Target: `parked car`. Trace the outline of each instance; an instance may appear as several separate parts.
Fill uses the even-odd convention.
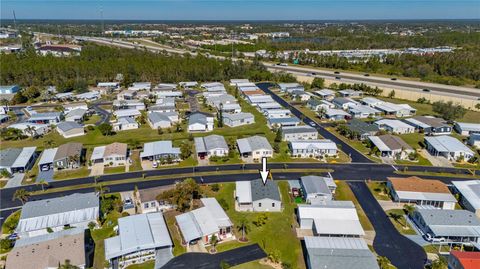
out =
[[[425,240],[429,241],[430,242],[444,242],[445,240],[446,239],[442,237],[436,238],[438,237],[432,237],[432,235],[431,235],[427,233],[427,234],[424,235]]]
[[[9,235],[8,234],[7,239],[12,240],[17,240],[19,238],[17,233],[13,233]]]
[[[340,72],[339,71],[335,71],[334,74],[340,74]]]
[[[310,126],[315,127],[316,125],[316,123],[312,121],[310,121],[309,124]]]
[[[152,163],[152,167],[155,168],[159,167],[158,166],[158,162],[157,161],[153,161]]]
[[[365,74],[363,75],[367,77],[371,76],[367,73]]]
[[[342,77],[337,77],[339,76],[335,77],[335,79],[340,80],[341,78]]]
[[[426,92],[430,92],[430,89],[422,89],[422,91]]]
[[[396,78],[391,78],[391,80],[396,81],[398,79]]]

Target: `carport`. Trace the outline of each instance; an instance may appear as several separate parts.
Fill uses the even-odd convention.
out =
[[[42,154],[38,164],[39,168],[39,171],[49,171],[49,170],[54,168],[53,165],[55,155],[57,151],[57,148],[52,148],[50,149],[45,149]]]

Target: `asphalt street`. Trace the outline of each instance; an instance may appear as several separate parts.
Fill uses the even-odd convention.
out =
[[[376,235],[373,244],[373,246],[378,255],[387,257],[395,267],[403,269],[423,269],[427,258],[423,248],[399,233],[391,222],[386,214],[372,194],[364,182],[348,182],[349,185],[374,228]]]
[[[305,124],[316,128],[321,136],[325,138],[334,141],[338,145],[340,145],[342,151],[343,151],[352,158],[352,162],[364,162],[366,163],[373,162],[357,151],[348,144],[343,141],[325,129],[320,125],[314,122],[313,120],[306,116],[300,111],[281,98],[268,88],[274,85],[270,83],[260,83],[256,85],[266,93],[271,95],[274,100],[283,106],[291,111],[297,118],[302,119]]]
[[[248,262],[257,260],[267,257],[266,253],[262,250],[258,244],[254,244],[214,254],[200,253],[186,253],[176,257],[169,261],[166,265],[162,267],[163,269],[172,268],[180,269],[184,268],[207,269],[216,269],[221,268],[220,265],[222,261],[227,263],[231,266],[234,266]]]
[[[99,106],[103,104],[101,103],[96,103],[92,104],[92,107],[101,118],[100,120],[95,123],[95,126],[98,126],[103,123],[108,123],[110,118],[111,113],[110,113]]]

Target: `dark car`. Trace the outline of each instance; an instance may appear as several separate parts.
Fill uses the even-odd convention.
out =
[[[426,92],[430,92],[430,89],[423,89],[422,91]]]
[[[339,71],[335,71],[334,74],[340,74],[340,72]]]
[[[335,77],[335,79],[340,80],[342,78],[340,77]]]
[[[396,81],[398,79],[396,78],[391,78],[391,80]]]
[[[367,73],[365,74],[363,75],[367,77],[371,76]]]

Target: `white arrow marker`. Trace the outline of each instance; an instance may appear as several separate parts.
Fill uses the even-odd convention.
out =
[[[261,176],[263,181],[264,186],[266,183],[269,172],[269,170],[267,170],[267,157],[262,157],[262,170],[259,170]]]

